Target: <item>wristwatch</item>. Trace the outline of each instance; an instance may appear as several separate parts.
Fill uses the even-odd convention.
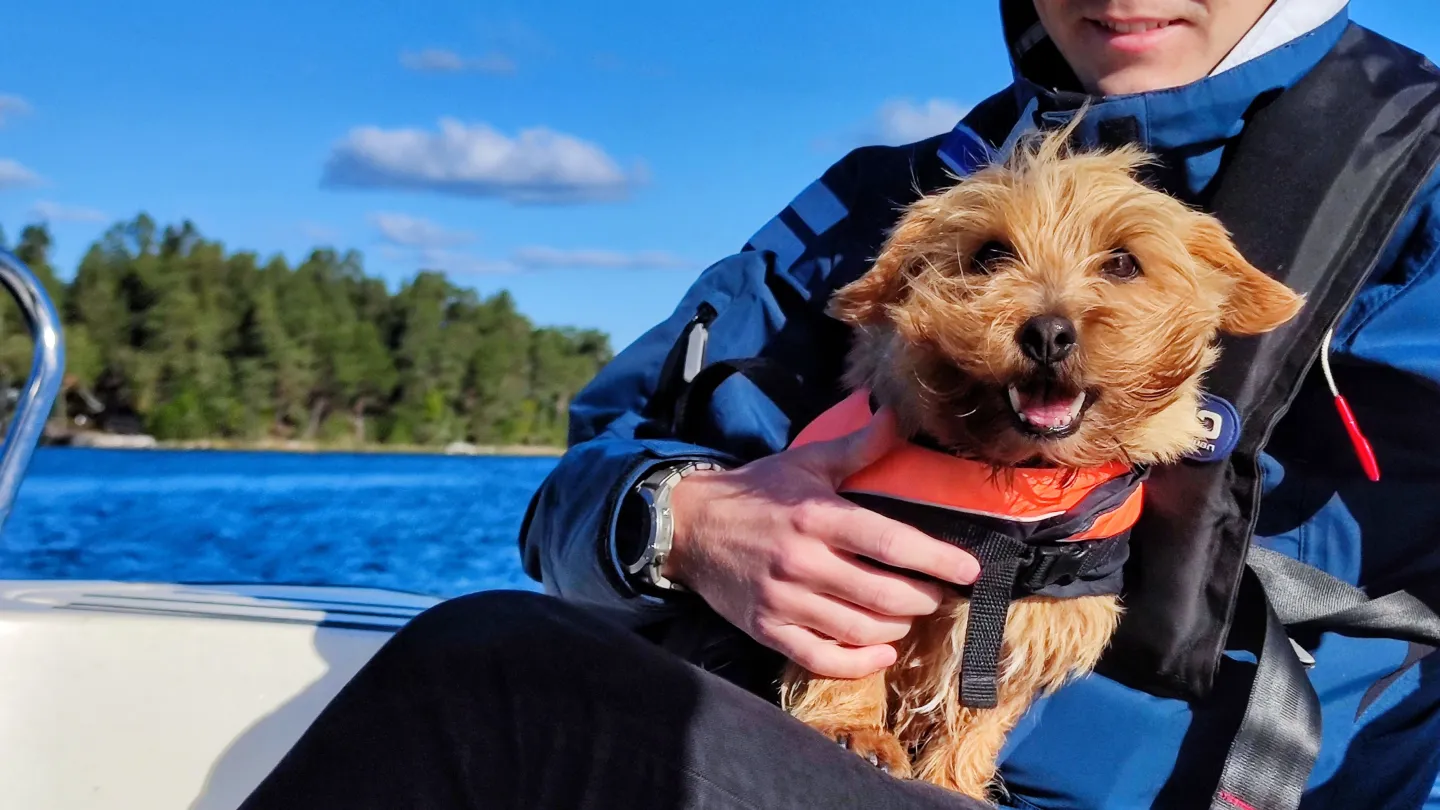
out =
[[[625,499],[615,537],[617,562],[630,584],[639,591],[654,594],[686,591],[683,586],[665,577],[662,570],[672,546],[674,533],[671,499],[674,487],[684,478],[696,472],[720,470],[720,466],[708,461],[683,461],[658,468],[641,479]]]

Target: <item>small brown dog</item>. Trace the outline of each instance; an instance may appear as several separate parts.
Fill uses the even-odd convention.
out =
[[[1023,141],[1011,156],[909,206],[868,274],[835,293],[830,310],[856,330],[846,383],[894,409],[902,436],[926,436],[957,456],[978,460],[1000,471],[1026,466],[1081,470],[1109,465],[1147,466],[1172,462],[1194,451],[1203,436],[1198,410],[1202,376],[1218,357],[1217,334],[1254,335],[1290,321],[1304,303],[1295,293],[1253,267],[1240,255],[1219,221],[1145,185],[1136,176],[1150,157],[1136,148],[1072,153],[1064,131]],[[1094,668],[1118,624],[1122,608],[1114,595],[1093,595],[1071,598],[1027,597],[1010,604],[997,670],[998,700],[993,708],[973,708],[960,701],[960,665],[970,601],[955,595],[935,614],[916,623],[889,670],[857,681],[820,678],[791,665],[782,680],[782,703],[792,714],[900,777],[913,776],[982,800],[987,799],[1005,737],[1033,699]]]

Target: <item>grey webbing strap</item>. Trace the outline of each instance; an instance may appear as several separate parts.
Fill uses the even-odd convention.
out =
[[[1238,733],[1233,738],[1211,806],[1212,810],[1292,810],[1298,808],[1320,747],[1321,723],[1319,700],[1289,637],[1299,631],[1342,633],[1346,635],[1394,638],[1440,648],[1440,617],[1409,593],[1397,592],[1372,600],[1361,590],[1321,571],[1266,548],[1251,546],[1242,587],[1256,589],[1263,612],[1263,636],[1250,696]]]
[[[1263,622],[1263,640],[1257,655],[1257,665],[1243,719],[1227,754],[1219,783],[1212,797],[1211,810],[1293,810],[1298,807],[1320,748],[1321,716],[1318,698],[1275,610],[1263,595],[1258,599],[1264,615],[1236,616],[1237,623],[1248,619]],[[1259,578],[1251,569],[1243,574],[1241,590],[1263,591]]]
[[[1372,600],[1361,590],[1320,570],[1268,549],[1252,546],[1247,559],[1248,564],[1263,584],[1267,599],[1282,623],[1293,634],[1308,631],[1334,631],[1353,636],[1394,638],[1440,648],[1440,616],[1411,594],[1400,590]]]

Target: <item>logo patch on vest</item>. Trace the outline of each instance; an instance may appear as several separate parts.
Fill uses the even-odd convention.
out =
[[[1204,430],[1199,448],[1188,457],[1191,461],[1204,462],[1212,462],[1226,458],[1234,449],[1238,443],[1241,431],[1241,421],[1235,408],[1227,401],[1219,397],[1208,394],[1202,394],[1201,404],[1197,414]]]

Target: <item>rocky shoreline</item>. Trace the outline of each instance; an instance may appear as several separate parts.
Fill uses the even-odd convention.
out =
[[[147,434],[122,434],[85,431],[48,438],[46,446],[98,449],[149,450],[203,450],[311,453],[424,454],[442,455],[552,457],[561,455],[565,448],[533,445],[479,445],[466,442],[453,442],[444,446],[368,444],[364,445],[326,444],[310,441],[274,439],[255,441],[241,441],[221,439],[176,441],[161,441]]]

